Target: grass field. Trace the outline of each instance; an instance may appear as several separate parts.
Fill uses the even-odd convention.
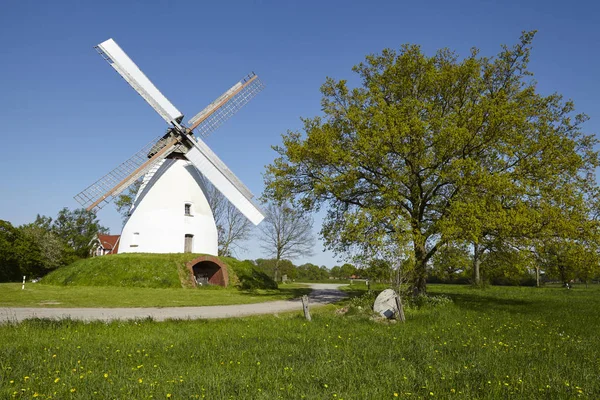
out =
[[[313,311],[313,322],[306,322],[298,313],[227,320],[196,321],[85,323],[70,321],[55,322],[38,320],[0,326],[0,398],[87,399],[167,399],[210,398],[307,399],[480,398],[541,398],[545,399],[600,398],[600,290],[597,286],[584,289],[496,287],[480,290],[462,286],[430,285],[430,294],[449,296],[454,302],[440,301],[437,306],[407,307],[407,322],[394,324],[376,322],[358,313],[340,314],[333,305]],[[360,304],[360,298],[347,301],[353,307]]]
[[[268,301],[291,299],[309,293],[310,289],[302,288],[301,285],[283,286],[279,289],[260,289],[249,291],[243,291],[236,288],[206,287],[189,290],[178,288],[133,288],[111,287],[77,286],[58,286],[27,283],[26,289],[22,291],[20,283],[0,283],[0,307],[163,307],[223,305],[256,303]]]

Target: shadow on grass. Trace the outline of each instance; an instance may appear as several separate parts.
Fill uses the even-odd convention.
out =
[[[477,293],[444,293],[446,296],[450,297],[456,306],[466,309],[476,311],[483,311],[487,312],[492,311],[503,311],[511,313],[525,314],[538,313],[539,302],[527,300],[519,299],[501,298],[483,294],[483,292]]]
[[[240,290],[240,294],[255,297],[262,297],[266,298],[273,297],[271,298],[281,299],[282,297],[290,299],[299,297],[310,294],[312,290],[309,288],[287,288],[283,287],[278,289],[258,289]]]

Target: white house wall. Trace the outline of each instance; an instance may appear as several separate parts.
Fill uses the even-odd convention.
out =
[[[192,252],[217,255],[218,250],[217,231],[212,212],[206,197],[202,189],[202,179],[197,171],[189,161],[168,159],[154,174],[152,178],[142,189],[136,198],[132,213],[125,225],[121,234],[119,253],[184,253],[185,235],[193,235],[192,244]],[[190,204],[191,216],[185,216],[185,204]]]

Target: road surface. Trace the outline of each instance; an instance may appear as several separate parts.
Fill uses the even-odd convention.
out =
[[[55,319],[68,318],[86,321],[103,321],[141,319],[149,317],[157,321],[162,321],[168,319],[208,319],[238,317],[263,314],[273,314],[298,310],[302,310],[302,303],[300,299],[249,304],[214,306],[188,307],[170,307],[158,308],[154,307],[140,308],[12,308],[0,308],[0,323],[12,321],[18,322],[31,318],[48,318]],[[323,305],[339,301],[347,295],[338,288],[344,284],[309,284],[313,290],[309,296],[311,305]]]

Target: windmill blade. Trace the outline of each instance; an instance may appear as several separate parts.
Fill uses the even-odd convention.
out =
[[[189,139],[193,142],[194,146],[189,149],[185,156],[213,185],[247,218],[254,224],[257,225],[264,219],[264,215],[260,208],[252,202],[252,194],[212,151],[202,140]]]
[[[207,136],[233,115],[263,89],[264,85],[255,73],[251,73],[227,91],[188,121],[189,130],[195,130],[195,134],[202,139]]]
[[[168,134],[152,141],[126,161],[75,196],[75,200],[89,211],[95,212],[102,208],[139,178],[151,169],[153,165],[162,160],[172,152],[180,148],[177,139]]]
[[[108,39],[95,47],[99,54],[129,83],[155,110],[167,123],[172,123],[172,121],[180,121],[183,116],[179,111],[154,85],[137,66],[118,45],[113,39]]]

